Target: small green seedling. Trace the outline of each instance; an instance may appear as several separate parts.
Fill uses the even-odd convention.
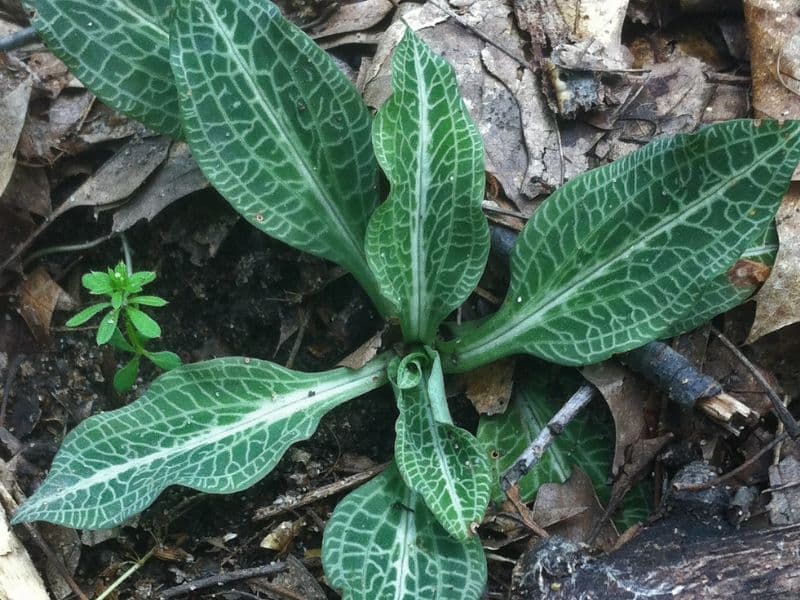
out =
[[[115,375],[113,381],[114,388],[121,393],[128,391],[132,388],[138,374],[141,358],[146,358],[165,371],[169,371],[181,365],[181,360],[175,353],[168,351],[150,351],[146,347],[150,340],[160,337],[161,329],[157,322],[144,311],[142,307],[163,307],[168,302],[157,296],[141,294],[144,286],[152,282],[156,277],[155,273],[147,271],[129,273],[124,263],[120,262],[113,270],[109,268],[106,273],[100,272],[87,273],[82,278],[82,284],[92,295],[107,296],[109,301],[97,303],[82,310],[66,322],[66,327],[79,327],[106,310],[100,321],[96,336],[98,346],[110,344],[119,350],[134,355]]]
[[[160,132],[184,138],[208,180],[252,226],[299,249],[341,264],[363,287],[385,319],[400,323],[404,345],[376,356],[360,369],[305,373],[253,358],[228,357],[182,366],[160,376],[134,404],[88,418],[66,437],[45,482],[15,514],[14,522],[43,520],[89,530],[116,525],[150,505],[166,486],[178,484],[213,493],[232,493],[249,487],[269,473],[291,444],[311,436],[326,412],[362,394],[390,384],[398,406],[394,463],[382,474],[347,496],[331,515],[324,532],[321,559],[330,584],[348,600],[478,600],[487,578],[486,558],[476,532],[491,499],[499,497],[497,471],[510,460],[521,435],[511,419],[521,414],[528,433],[542,421],[541,393],[534,391],[514,403],[508,416],[482,422],[479,437],[452,422],[445,393],[444,375],[473,369],[512,354],[528,354],[564,366],[585,365],[689,329],[743,301],[754,289],[729,281],[727,271],[741,257],[761,257],[776,212],[800,156],[800,123],[733,121],[707,127],[696,134],[658,140],[620,160],[574,178],[548,198],[525,226],[513,251],[509,292],[499,311],[480,321],[456,325],[447,319],[473,292],[485,268],[489,247],[489,227],[480,207],[484,196],[484,150],[479,131],[461,99],[453,69],[409,30],[395,50],[392,62],[392,94],[374,119],[359,94],[327,54],[266,0],[34,0],[36,28],[51,47],[99,98]],[[110,307],[109,328],[124,308],[119,296]],[[388,197],[380,197],[381,170],[392,186]],[[527,480],[525,499],[535,493],[536,481]],[[563,477],[571,465],[560,464],[552,470]],[[130,318],[137,335],[149,330]]]

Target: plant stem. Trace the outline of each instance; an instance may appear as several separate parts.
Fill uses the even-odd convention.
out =
[[[103,600],[108,596],[130,577],[134,573],[145,564],[145,562],[151,558],[157,548],[154,546],[150,551],[137,561],[107,588],[94,600]]]

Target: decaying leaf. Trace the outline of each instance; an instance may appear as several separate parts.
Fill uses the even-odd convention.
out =
[[[355,2],[342,4],[323,24],[309,32],[313,39],[327,38],[344,34],[362,31],[374,26],[384,19],[395,6],[390,0],[362,0]]]
[[[776,217],[776,222],[780,244],[772,272],[755,298],[757,304],[755,320],[746,342],[751,343],[768,334],[796,322],[800,321],[800,186],[794,184],[784,199]]]
[[[116,232],[125,231],[142,219],[150,221],[160,212],[173,202],[194,192],[208,187],[208,183],[194,160],[186,143],[179,142],[172,145],[166,160],[151,179],[134,192],[130,200],[114,213],[112,230]]]
[[[493,415],[504,413],[507,407],[511,397],[514,381],[513,377],[515,364],[515,359],[511,357],[494,362],[467,373],[464,377],[467,386],[466,394],[479,414]]]
[[[537,494],[533,509],[532,519],[538,523],[552,523],[548,528],[548,532],[576,542],[586,542],[592,530],[598,521],[603,518],[604,510],[597,497],[591,480],[579,467],[575,467],[567,481],[562,484],[549,483],[541,486]],[[607,522],[601,531],[596,543],[601,548],[610,549],[618,535],[613,523]],[[565,507],[569,507],[569,511],[565,514]],[[578,508],[584,509],[576,514]]]
[[[47,176],[44,169],[17,164],[5,190],[0,196],[0,205],[8,206],[18,211],[25,211],[41,217],[47,217],[52,211],[51,205],[50,188]]]
[[[614,456],[612,466],[612,475],[617,476],[621,467],[625,464],[630,447],[644,435],[646,426],[644,414],[645,400],[647,393],[646,385],[637,376],[614,361],[610,360],[583,368],[582,374],[600,390],[613,416],[616,434]]]
[[[753,86],[753,105],[756,115],[778,119],[800,118],[800,42],[800,4],[795,0],[744,0],[745,17],[751,48],[751,58]]]
[[[800,463],[795,458],[790,456],[783,459],[779,464],[770,466],[769,471],[769,480],[772,490],[771,494],[772,498],[767,507],[772,525],[777,526],[794,524],[800,522]]]
[[[337,364],[337,366],[346,367],[352,369],[359,369],[376,356],[382,345],[383,330],[377,332],[370,338],[350,354]]]
[[[298,534],[305,523],[305,518],[300,518],[293,521],[289,520],[279,523],[260,543],[260,547],[266,549],[278,552],[283,552]]]
[[[74,310],[78,305],[50,276],[44,267],[39,267],[20,284],[20,312],[38,343],[43,344],[49,342],[50,326],[53,313],[56,308],[64,310]]]
[[[14,156],[27,113],[27,108],[31,93],[31,83],[29,79],[25,79],[10,90],[4,90],[0,88],[1,95],[0,100],[0,194],[4,191],[12,175],[16,162]]]

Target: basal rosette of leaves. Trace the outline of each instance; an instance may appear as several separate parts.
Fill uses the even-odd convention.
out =
[[[709,126],[696,134],[661,139],[619,161],[575,178],[547,199],[523,231],[513,253],[510,292],[499,312],[479,323],[465,323],[447,340],[439,333],[443,321],[470,295],[485,265],[488,248],[487,224],[480,212],[484,167],[481,140],[458,94],[452,69],[409,31],[393,57],[393,95],[373,119],[354,88],[325,53],[266,0],[185,0],[157,5],[135,0],[101,3],[106,53],[130,62],[130,80],[119,81],[95,48],[75,33],[68,0],[36,0],[38,30],[78,74],[94,70],[98,79],[83,81],[111,106],[133,115],[129,100],[137,100],[139,117],[152,127],[160,120],[181,131],[208,180],[256,228],[295,247],[336,262],[351,272],[384,316],[399,323],[405,346],[378,356],[360,369],[302,373],[257,359],[229,358],[181,366],[158,378],[141,398],[126,408],[88,418],[67,436],[43,485],[15,515],[14,522],[41,520],[82,528],[109,527],[146,508],[166,486],[178,484],[209,492],[228,493],[247,488],[271,470],[289,445],[312,434],[326,411],[389,383],[399,404],[395,464],[385,473],[343,499],[331,518],[323,540],[323,563],[330,582],[348,599],[478,599],[486,582],[486,563],[475,528],[484,515],[496,478],[485,446],[471,433],[452,424],[444,391],[443,372],[464,371],[510,354],[525,353],[567,365],[588,364],[697,324],[746,297],[723,277],[737,258],[757,254],[800,156],[800,123],[737,121]],[[510,454],[518,441],[501,422],[493,438]],[[378,192],[379,166],[392,188],[382,204]],[[166,90],[172,85],[179,107],[173,112]],[[154,42],[153,22],[167,33]]]

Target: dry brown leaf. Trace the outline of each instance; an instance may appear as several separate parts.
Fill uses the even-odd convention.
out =
[[[40,523],[37,528],[47,544],[61,560],[71,576],[75,574],[81,555],[81,540],[76,530],[48,523]],[[58,568],[49,561],[44,572],[52,594],[57,600],[61,600],[73,594],[73,591]]]
[[[745,0],[744,5],[746,22],[751,49],[751,65],[753,85],[753,107],[756,115],[778,119],[800,119],[800,42],[800,3],[796,0]]]
[[[130,200],[114,213],[112,230],[116,232],[125,231],[144,218],[150,222],[156,215],[173,202],[209,185],[193,158],[187,145],[181,142],[173,144],[166,160],[151,179],[134,192]]]
[[[67,138],[76,134],[95,102],[94,96],[86,90],[75,91],[71,90],[56,97],[48,106],[36,111],[30,111],[20,136],[18,155],[28,163],[35,164],[52,165],[65,151]]]
[[[559,535],[569,540],[580,543],[586,542],[597,521],[603,518],[604,510],[597,497],[591,480],[580,468],[575,467],[567,481],[562,484],[551,483],[542,485],[538,490],[532,513],[533,520],[538,524],[555,523],[548,526],[548,532],[554,535]],[[598,546],[605,549],[613,546],[618,534],[613,524],[609,522],[604,525],[596,542]],[[584,509],[576,514],[578,507]]]
[[[800,523],[800,463],[793,457],[786,457],[779,464],[770,466],[769,471],[770,488],[776,488],[771,493],[772,498],[767,507],[772,525],[779,526]]]
[[[50,191],[50,186],[45,169],[18,164],[15,169],[5,190],[0,196],[0,204],[11,207],[20,211],[25,211],[41,217],[48,217],[52,211]]]
[[[505,358],[474,370],[464,376],[466,384],[466,394],[479,414],[493,415],[504,413],[510,400],[513,386],[513,379],[515,364],[514,358]]]
[[[53,313],[56,308],[64,310],[74,310],[78,305],[50,276],[45,267],[38,267],[35,271],[26,277],[20,285],[20,312],[30,329],[35,339],[41,344],[47,344],[50,339],[50,326]]]
[[[351,3],[343,4],[322,24],[310,32],[310,37],[316,39],[363,31],[377,24],[387,16],[394,9],[394,4],[389,0],[362,0]]]
[[[97,172],[83,183],[64,204],[70,208],[78,206],[101,206],[115,203],[128,197],[140,188],[148,178],[166,159],[170,145],[170,140],[163,136],[140,139],[135,137],[124,146],[110,159],[103,164]]]
[[[353,369],[359,369],[365,365],[376,356],[382,345],[383,330],[377,332],[369,339],[337,364],[337,366]]]
[[[611,474],[616,477],[627,458],[629,448],[643,437],[646,426],[644,411],[647,388],[645,383],[630,371],[620,366],[616,361],[611,360],[586,367],[582,370],[582,375],[598,388],[610,409],[615,425],[615,448]]]
[[[755,319],[746,342],[751,343],[768,334],[789,325],[800,321],[800,185],[794,183],[779,209],[776,220],[780,243],[775,262],[770,275],[755,298],[757,305]]]
[[[25,121],[31,93],[31,84],[30,79],[26,79],[10,90],[0,90],[3,94],[0,100],[0,195],[4,191],[11,178],[16,162],[14,156]]]
[[[298,534],[305,523],[305,519],[301,517],[293,521],[288,520],[280,523],[266,536],[260,541],[260,547],[278,552],[283,552]]]

